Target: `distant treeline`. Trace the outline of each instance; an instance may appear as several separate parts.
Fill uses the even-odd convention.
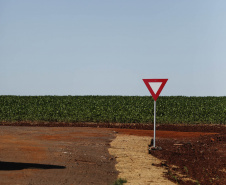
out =
[[[0,96],[0,122],[29,121],[67,122],[96,122],[119,123],[153,123],[154,115],[153,113],[154,109],[153,105],[154,99],[150,96]],[[195,97],[173,96],[160,96],[157,101],[157,113],[156,122],[158,123],[175,124],[180,123],[197,124],[201,123],[208,124],[226,124],[226,96],[222,97]]]

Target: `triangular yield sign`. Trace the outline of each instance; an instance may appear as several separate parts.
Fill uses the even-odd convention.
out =
[[[165,85],[168,80],[169,79],[143,79],[144,82],[148,89],[155,101],[156,101]]]

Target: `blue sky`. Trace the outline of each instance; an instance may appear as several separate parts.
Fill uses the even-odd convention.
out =
[[[171,0],[90,0],[83,1],[79,0],[0,0],[0,95],[132,95],[150,95],[142,79],[146,78],[165,78],[169,79],[161,94],[165,96],[226,96],[226,90],[226,33],[226,1],[222,0],[213,1],[209,0],[191,1]]]

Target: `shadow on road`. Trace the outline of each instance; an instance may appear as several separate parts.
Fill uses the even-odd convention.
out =
[[[12,170],[16,170],[31,169],[63,169],[67,168],[64,166],[54,165],[42,164],[30,163],[26,163],[10,162],[6,162],[0,161],[0,171]]]

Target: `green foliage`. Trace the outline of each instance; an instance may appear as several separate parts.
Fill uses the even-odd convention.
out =
[[[153,123],[154,116],[153,99],[149,96],[0,96],[0,121],[41,121],[74,122],[103,122],[116,123],[114,122],[123,123]],[[178,96],[164,97],[158,97],[157,103],[157,112],[156,123],[181,123],[196,124],[201,123],[212,124],[210,123],[219,124],[226,124],[226,97],[188,97]]]
[[[116,180],[113,185],[122,185],[128,181],[125,179],[120,178]]]
[[[200,185],[200,184],[198,180],[196,180],[196,184],[199,185]]]
[[[188,176],[188,169],[185,165],[184,167],[184,170]]]

